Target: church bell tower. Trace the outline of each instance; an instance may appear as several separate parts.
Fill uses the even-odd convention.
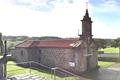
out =
[[[92,33],[92,21],[90,16],[89,18],[89,13],[87,8],[86,7],[86,11],[84,16],[82,20],[81,19],[82,25],[82,34],[80,35],[80,39],[85,42],[86,42],[86,46],[85,51],[87,51],[83,54],[87,54],[86,55],[85,59],[86,57],[86,63],[87,71],[91,70],[93,68],[91,64],[91,62],[94,62],[94,59],[96,61],[95,64],[97,64],[97,60],[96,62],[97,59],[97,55],[94,55],[96,54],[92,51],[94,50],[95,52],[96,48],[91,48],[92,45],[91,44],[93,41],[92,36],[93,36]],[[93,57],[90,56],[95,56]],[[94,44],[95,43],[93,43],[93,44]],[[95,65],[95,66],[96,66],[97,65]]]
[[[92,40],[92,24],[91,17],[89,17],[88,9],[86,9],[85,15],[81,21],[82,23],[82,35],[80,35],[80,39],[87,41],[85,40],[90,41]]]

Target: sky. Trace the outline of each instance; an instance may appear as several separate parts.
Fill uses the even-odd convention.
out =
[[[37,37],[44,36],[56,36],[65,38],[68,37],[78,37],[78,28],[79,30],[79,34],[81,34],[81,21],[85,13],[86,7],[86,0],[0,0],[0,32],[4,35],[11,35],[16,36],[20,35],[33,36],[39,36]],[[94,38],[115,38],[113,39],[120,37],[120,9],[120,0],[89,0],[88,2],[88,6],[89,14],[93,21],[92,26],[93,31],[92,32],[94,36]]]

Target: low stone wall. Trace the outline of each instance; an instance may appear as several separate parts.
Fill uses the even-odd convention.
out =
[[[120,57],[98,57],[99,62],[100,61],[104,61],[113,62],[120,62]]]

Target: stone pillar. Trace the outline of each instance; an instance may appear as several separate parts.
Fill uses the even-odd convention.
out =
[[[4,75],[6,74],[5,70],[6,72],[5,67],[6,69],[5,64],[5,63],[7,60],[6,55],[7,57],[7,55],[6,51],[8,50],[4,51],[4,48],[2,38],[2,33],[0,33],[0,54],[1,52],[3,56],[1,57],[0,58],[0,80],[7,80],[3,77],[6,77]],[[7,48],[6,45],[6,40],[5,43],[5,50]],[[3,53],[4,53],[4,54],[3,55]]]
[[[4,80],[4,76],[3,72],[4,70],[3,65],[4,67],[3,63],[0,63],[0,80]]]

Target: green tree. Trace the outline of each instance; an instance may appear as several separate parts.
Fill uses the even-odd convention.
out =
[[[118,47],[119,49],[119,57],[120,55],[120,38],[118,38],[114,40],[112,44],[112,47],[116,47],[114,48]]]
[[[107,41],[104,39],[95,39],[95,43],[96,43],[99,49],[104,48],[108,47],[107,46]]]

